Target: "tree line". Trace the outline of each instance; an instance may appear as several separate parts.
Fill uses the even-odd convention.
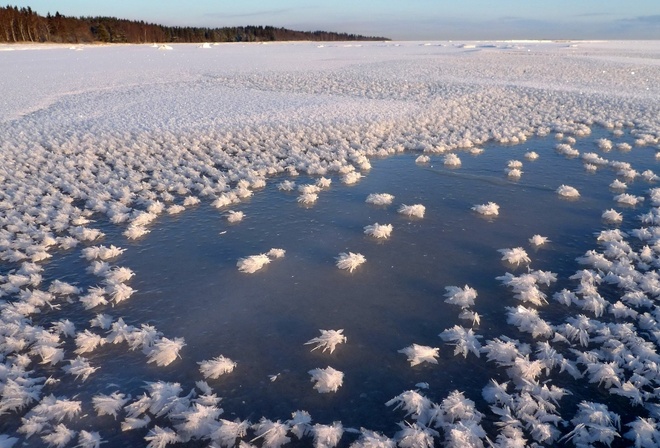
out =
[[[321,31],[305,32],[267,26],[251,26],[214,28],[196,27],[175,27],[111,17],[68,17],[56,12],[54,16],[49,13],[44,17],[38,14],[29,7],[20,8],[8,5],[0,8],[0,42],[36,42],[69,43],[73,44],[98,42],[107,43],[169,43],[180,42],[184,43],[211,42],[252,42],[294,40],[333,41],[378,40],[389,40],[382,37],[371,37],[352,34]]]

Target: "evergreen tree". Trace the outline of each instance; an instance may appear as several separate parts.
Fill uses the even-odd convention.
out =
[[[170,27],[138,21],[132,21],[110,17],[67,17],[56,11],[55,15],[48,14],[43,18],[29,7],[19,8],[15,6],[0,7],[0,42],[36,42],[81,43],[101,42],[105,43],[124,42],[133,43],[156,42],[256,42],[282,40],[387,40],[381,37],[368,37],[351,34],[316,31],[312,32],[304,32],[266,26],[227,27],[222,28]]]

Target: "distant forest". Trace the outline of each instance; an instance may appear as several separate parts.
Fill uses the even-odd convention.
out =
[[[194,27],[174,27],[110,17],[67,17],[57,12],[53,15],[41,16],[28,7],[8,6],[0,8],[0,43],[26,42],[75,43],[161,43],[238,42],[286,41],[302,40],[325,41],[390,40],[382,37],[370,37],[353,34],[339,33],[322,31],[306,32],[268,26],[251,26],[212,28]]]

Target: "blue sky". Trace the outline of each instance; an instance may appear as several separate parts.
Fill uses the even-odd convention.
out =
[[[9,2],[18,6],[30,6],[42,15],[48,12],[76,16],[95,16],[100,15],[142,20],[168,25],[220,27],[238,25],[270,25],[308,31],[323,30],[384,36],[399,40],[504,39],[660,39],[660,0],[560,0],[548,1],[526,0],[323,0],[193,0],[185,2],[180,0],[117,0],[100,2],[87,0],[33,0]]]

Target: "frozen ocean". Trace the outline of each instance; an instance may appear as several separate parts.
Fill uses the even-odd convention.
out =
[[[0,446],[56,446],[365,447],[660,446],[660,42],[407,42],[178,45],[169,50],[147,45],[75,46],[0,45],[0,402]]]

